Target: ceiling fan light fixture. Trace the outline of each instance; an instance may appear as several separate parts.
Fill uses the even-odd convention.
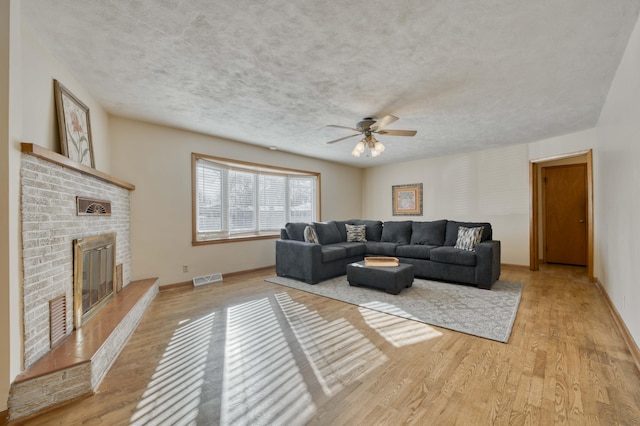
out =
[[[382,130],[388,125],[399,119],[392,115],[387,115],[380,120],[370,117],[364,119],[358,123],[355,128],[338,125],[329,125],[326,127],[331,127],[342,128],[358,132],[349,136],[343,137],[327,142],[329,144],[335,143],[343,140],[357,136],[361,134],[364,136],[355,146],[352,151],[352,155],[359,158],[363,152],[367,151],[367,156],[377,157],[385,150],[385,146],[375,138],[374,133],[395,136],[415,136],[416,130]]]
[[[365,146],[364,139],[363,139],[356,144],[352,152],[352,155],[356,157],[360,157],[360,156],[365,150]]]

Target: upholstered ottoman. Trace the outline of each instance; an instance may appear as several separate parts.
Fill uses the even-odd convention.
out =
[[[347,264],[347,276],[350,286],[365,286],[385,290],[387,293],[397,295],[401,290],[412,286],[414,275],[414,266],[410,264],[400,264],[395,267],[376,267],[366,266],[364,261]]]

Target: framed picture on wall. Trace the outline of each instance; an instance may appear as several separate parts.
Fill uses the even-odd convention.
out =
[[[423,183],[416,183],[418,184],[396,185],[392,186],[392,196],[393,216],[423,216]]]
[[[63,155],[79,163],[92,168],[95,168],[91,135],[89,108],[60,83],[54,79],[54,95],[59,129],[61,150]]]

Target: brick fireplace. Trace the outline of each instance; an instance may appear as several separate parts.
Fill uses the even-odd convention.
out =
[[[111,233],[115,235],[117,249],[115,263],[123,265],[123,285],[130,283],[129,214],[129,189],[112,184],[93,176],[69,169],[32,155],[23,154],[21,171],[22,187],[22,230],[24,275],[23,284],[24,316],[24,365],[28,368],[51,349],[49,321],[49,301],[61,295],[65,296],[69,307],[73,307],[74,279],[74,240],[99,235]],[[77,196],[111,200],[112,211],[110,216],[90,215],[77,215]],[[74,329],[74,309],[68,309],[65,316],[67,335]]]
[[[39,411],[92,392],[99,384],[158,291],[157,278],[131,283],[129,238],[130,224],[129,198],[134,186],[33,144],[22,144],[21,173],[21,198],[23,273],[23,371],[12,384],[9,397],[9,415],[11,420],[31,415]],[[88,214],[80,212],[78,198],[104,200],[109,203],[110,214]],[[116,295],[116,281],[122,291]],[[80,256],[74,260],[74,252]]]

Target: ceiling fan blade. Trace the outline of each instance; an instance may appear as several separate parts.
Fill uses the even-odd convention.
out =
[[[327,142],[327,144],[330,144],[338,142],[355,136],[358,136],[362,133],[358,133],[356,134],[355,134],[348,136],[337,139]]]
[[[418,132],[414,130],[381,130],[376,132],[376,133],[381,134],[393,136],[415,136]]]
[[[398,120],[398,117],[391,115],[387,115],[377,122],[371,126],[371,130],[379,130],[394,122]]]
[[[355,128],[343,126],[337,125],[328,125],[324,127],[329,127],[345,129],[351,130],[359,132],[359,130]]]

